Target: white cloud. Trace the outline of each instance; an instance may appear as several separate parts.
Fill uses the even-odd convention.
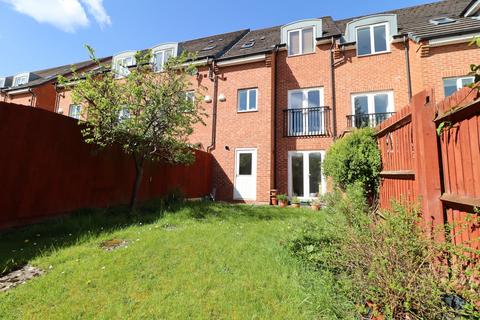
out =
[[[97,22],[102,28],[105,26],[111,25],[111,19],[109,15],[107,13],[103,5],[103,0],[81,0],[87,7],[87,9],[92,16],[93,14],[93,16]]]
[[[111,24],[110,18],[103,7],[103,0],[71,0],[0,0],[9,4],[18,12],[30,16],[40,23],[47,23],[67,32],[74,32],[79,28],[88,26],[90,22],[84,7],[84,4],[88,11],[102,27]]]

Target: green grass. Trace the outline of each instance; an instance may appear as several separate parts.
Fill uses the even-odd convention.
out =
[[[25,263],[41,267],[47,274],[0,295],[0,319],[247,319],[333,319],[340,317],[337,296],[331,275],[311,272],[293,256],[286,246],[296,227],[307,222],[335,225],[338,218],[309,210],[199,203],[192,203],[162,211],[153,205],[142,209],[142,214],[130,217],[123,208],[86,211],[44,223],[0,234],[0,270],[8,270]],[[128,247],[106,252],[99,247],[100,242],[115,238],[130,240]]]

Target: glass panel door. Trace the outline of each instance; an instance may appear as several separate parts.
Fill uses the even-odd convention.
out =
[[[290,131],[293,135],[300,135],[304,132],[303,115],[303,91],[295,91],[290,93],[289,100],[289,108],[291,111],[289,114],[289,120],[288,118],[289,123]]]
[[[323,122],[322,120],[323,116],[318,108],[320,107],[320,90],[312,90],[307,92],[307,96],[308,106],[309,110],[307,110],[308,126],[308,133],[313,134],[321,131],[321,129]]]
[[[292,183],[292,196],[296,196],[303,197],[304,195],[304,157],[302,153],[292,154],[291,161]]]
[[[322,173],[322,163],[324,155],[324,151],[291,151],[289,154],[289,196],[291,197],[296,196],[302,199],[307,200],[316,197],[320,194],[325,193],[326,189],[325,180]]]
[[[363,127],[368,126],[368,112],[369,114],[368,105],[368,96],[359,96],[354,98],[354,127],[358,128],[362,128]]]

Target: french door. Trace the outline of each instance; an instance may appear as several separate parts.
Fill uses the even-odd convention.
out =
[[[324,105],[324,92],[323,88],[308,88],[310,89],[290,90],[288,93],[288,108],[290,111],[288,114],[288,120],[289,136],[297,136],[310,135],[314,133],[323,132],[325,127],[323,111],[321,109]]]
[[[289,196],[291,197],[296,196],[302,199],[307,200],[316,197],[320,194],[324,194],[326,191],[326,182],[322,170],[322,163],[325,155],[325,151],[291,151],[288,155],[288,170],[289,168],[288,176]]]

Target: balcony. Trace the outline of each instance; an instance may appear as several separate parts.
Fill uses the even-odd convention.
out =
[[[330,136],[330,107],[314,107],[310,108],[293,108],[284,110],[283,121],[284,137],[325,137]]]
[[[347,115],[347,126],[350,128],[358,128],[371,127],[375,127],[383,122],[396,113],[394,112],[389,112],[385,113],[377,113],[367,114]]]

